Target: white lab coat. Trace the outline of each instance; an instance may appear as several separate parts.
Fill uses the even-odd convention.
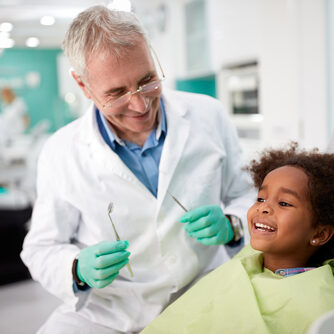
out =
[[[218,101],[206,96],[165,90],[163,94],[167,120],[167,134],[162,153],[159,169],[158,196],[154,197],[121,160],[106,144],[99,133],[93,108],[82,117],[61,129],[50,138],[41,153],[38,166],[37,199],[34,209],[31,229],[25,241],[21,258],[29,268],[34,279],[39,281],[47,290],[60,298],[71,308],[92,321],[121,332],[135,332],[140,330],[159,314],[179,290],[191,283],[196,278],[229,259],[224,246],[205,246],[189,237],[178,220],[184,212],[167,193],[167,188],[188,210],[204,205],[224,203],[224,212],[245,218],[247,210],[255,198],[250,186],[248,175],[240,169],[242,165],[241,153],[235,129]],[[81,248],[105,240],[115,240],[115,236],[107,214],[107,208],[110,201],[114,202],[112,217],[121,238],[129,241],[130,261],[135,276],[131,278],[126,267],[121,270],[120,274],[112,284],[102,289],[94,289],[74,295],[71,270],[73,260]]]

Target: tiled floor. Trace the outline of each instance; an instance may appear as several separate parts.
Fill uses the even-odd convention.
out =
[[[60,300],[46,292],[39,284],[31,280],[27,280],[11,284],[0,286],[0,334],[34,334],[49,315],[60,303]]]

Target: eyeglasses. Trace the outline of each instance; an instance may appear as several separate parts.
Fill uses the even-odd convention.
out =
[[[152,81],[146,84],[139,86],[137,90],[132,92],[130,91],[119,97],[115,98],[111,98],[105,103],[101,103],[103,110],[108,110],[123,106],[130,102],[132,96],[139,93],[142,97],[153,97],[157,96],[161,93],[162,81],[166,78],[160,62],[156,53],[152,47],[150,47],[159,67],[161,74],[161,78],[157,80]]]

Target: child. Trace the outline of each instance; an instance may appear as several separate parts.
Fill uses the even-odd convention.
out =
[[[253,160],[249,168],[258,191],[257,202],[248,210],[248,224],[251,240],[251,246],[247,246],[229,262],[221,266],[201,280],[192,288],[168,308],[141,333],[160,333],[181,334],[252,333],[305,333],[314,320],[324,313],[334,308],[334,280],[333,276],[334,264],[334,221],[334,154],[321,154],[316,151],[308,152],[298,150],[297,144],[293,143],[288,150],[271,150],[264,152],[259,161]]]

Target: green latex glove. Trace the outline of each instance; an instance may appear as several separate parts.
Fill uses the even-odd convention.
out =
[[[203,206],[190,211],[181,217],[179,221],[182,223],[187,223],[184,228],[188,232],[189,236],[193,238],[197,238],[197,240],[205,245],[214,245],[225,244],[232,240],[234,235],[230,223],[219,206],[215,205],[210,206]]]
[[[103,288],[111,283],[119,273],[119,270],[129,262],[128,258],[131,253],[125,250],[130,244],[126,241],[104,241],[95,245],[87,247],[81,250],[78,257],[77,272],[78,278],[93,288]]]

